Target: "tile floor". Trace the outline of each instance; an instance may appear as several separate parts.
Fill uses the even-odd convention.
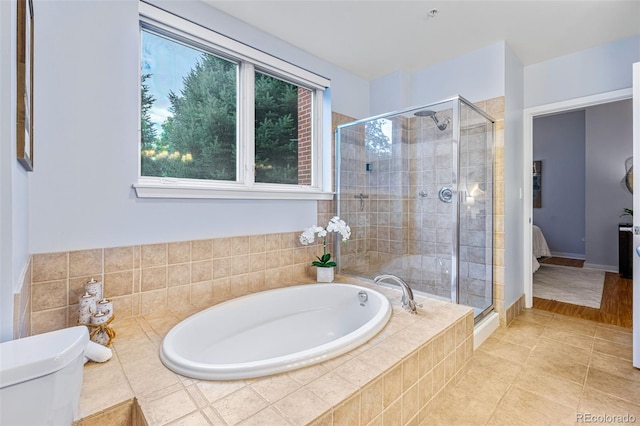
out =
[[[598,423],[640,423],[640,370],[631,367],[632,335],[630,329],[574,318],[539,310],[531,309],[518,316],[508,328],[500,328],[475,352],[468,374],[450,390],[440,405],[422,424],[463,425],[565,425],[594,423],[595,416],[609,415]]]

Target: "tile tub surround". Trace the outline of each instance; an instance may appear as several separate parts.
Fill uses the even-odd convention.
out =
[[[399,307],[400,291],[338,276],[337,281],[354,283],[376,289],[390,298],[394,309],[391,319],[383,331],[366,344],[344,355],[314,366],[262,378],[231,381],[203,381],[184,377],[170,371],[161,364],[158,353],[162,338],[181,319],[200,310],[194,305],[117,320],[118,336],[113,344],[114,357],[105,364],[86,364],[80,409],[83,425],[96,416],[107,416],[111,407],[120,407],[135,398],[148,425],[179,424],[250,424],[261,425],[346,424],[353,425],[380,424],[393,420],[394,424],[415,424],[427,418],[429,412],[442,402],[442,395],[462,378],[473,355],[473,314],[471,308],[419,297],[424,306],[417,315],[410,315]]]
[[[29,334],[37,334],[76,325],[78,317],[78,298],[83,292],[83,286],[91,277],[104,282],[104,296],[113,300],[115,317],[119,319],[166,309],[168,305],[178,309],[191,306],[204,307],[246,294],[292,283],[316,275],[309,264],[322,249],[318,244],[303,246],[299,243],[300,232],[243,236],[64,252],[32,255],[29,279],[30,289],[30,321],[22,320],[23,327],[30,326]]]

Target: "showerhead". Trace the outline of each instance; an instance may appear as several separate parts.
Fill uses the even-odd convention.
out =
[[[436,113],[435,111],[431,110],[420,110],[414,113],[414,115],[418,117],[425,117],[429,116],[431,117],[435,117]]]
[[[450,122],[450,118],[447,118],[441,122],[438,119],[436,115],[437,113],[432,110],[428,110],[424,109],[426,110],[420,110],[414,113],[415,116],[420,117],[431,117],[434,121],[439,130],[444,131],[447,127]]]

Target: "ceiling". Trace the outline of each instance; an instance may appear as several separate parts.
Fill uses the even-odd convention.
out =
[[[543,0],[504,0],[494,1],[472,0],[423,1],[379,0],[375,1],[359,0],[238,0],[232,1],[202,0],[207,3],[265,32],[368,80],[377,78],[397,70],[412,72],[453,58],[500,41],[504,40],[525,66],[634,35],[640,33],[640,0],[571,0],[565,1]],[[436,17],[429,17],[428,11],[437,8]]]

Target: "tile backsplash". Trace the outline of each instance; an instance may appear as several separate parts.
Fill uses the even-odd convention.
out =
[[[29,322],[30,334],[36,334],[76,325],[78,318],[78,298],[82,295],[84,284],[92,278],[103,281],[105,297],[113,300],[115,318],[123,318],[165,309],[168,305],[179,306],[191,305],[204,307],[246,294],[287,285],[308,277],[313,273],[310,264],[321,249],[317,244],[302,247],[298,240],[300,232],[255,235],[74,251],[32,255],[30,271],[31,305]]]

